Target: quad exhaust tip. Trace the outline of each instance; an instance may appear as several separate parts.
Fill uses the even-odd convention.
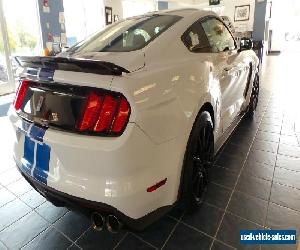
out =
[[[106,219],[106,222],[107,230],[112,233],[116,233],[122,228],[123,224],[116,216],[112,215],[108,215]]]
[[[105,224],[105,219],[100,213],[96,212],[93,212],[91,216],[92,226],[94,230],[99,231],[103,230],[103,228]]]
[[[123,224],[117,217],[113,215],[108,215],[105,220],[105,218],[102,214],[97,212],[93,212],[91,216],[92,228],[97,231],[102,231],[105,225],[110,234],[111,233],[118,233],[121,228],[122,228]]]

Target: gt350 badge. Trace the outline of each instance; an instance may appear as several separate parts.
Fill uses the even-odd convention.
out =
[[[40,96],[36,107],[36,111],[39,112],[40,111],[44,101],[44,97],[42,96]]]

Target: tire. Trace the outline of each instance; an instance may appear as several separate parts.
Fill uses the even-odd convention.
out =
[[[259,96],[260,88],[259,80],[259,76],[260,75],[256,74],[254,79],[252,88],[250,100],[247,112],[246,111],[246,116],[247,118],[251,118],[253,117],[255,112],[257,108]]]
[[[213,163],[214,153],[214,142],[213,123],[209,112],[205,111],[199,114],[193,127],[187,146],[185,154],[185,158],[183,166],[183,176],[181,186],[182,190],[183,204],[188,211],[192,212],[200,206],[203,200],[204,195],[207,187],[208,181],[208,172]]]

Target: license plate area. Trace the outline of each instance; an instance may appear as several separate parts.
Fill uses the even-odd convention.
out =
[[[85,90],[81,90],[81,92],[77,89],[70,87],[65,86],[34,83],[31,82],[27,90],[20,109],[19,114],[22,118],[40,125],[46,127],[52,126],[67,130],[74,130],[84,102],[86,98]]]

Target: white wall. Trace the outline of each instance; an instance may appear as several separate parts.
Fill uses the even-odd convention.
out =
[[[149,12],[156,11],[157,9],[157,1],[155,0],[123,0],[123,17],[125,18],[129,17],[143,14]]]
[[[149,12],[157,10],[157,1],[155,0],[103,0],[104,4],[104,6],[111,7],[112,7],[113,15],[118,15],[120,19],[143,14]]]
[[[171,9],[176,9],[180,8],[191,7],[191,4],[185,3],[173,2],[169,2],[168,4],[168,8]]]
[[[229,16],[232,20],[234,23],[235,28],[237,32],[253,31],[253,27],[255,10],[255,0],[223,0],[225,8],[224,11],[223,15]],[[242,5],[250,5],[250,17],[248,21],[242,21],[234,22],[235,7],[237,6],[241,6]]]
[[[98,0],[64,0],[63,2],[64,6],[65,16],[66,29],[67,37],[76,37],[77,41],[78,42],[82,40],[89,35],[105,27],[105,19],[104,15],[103,2]]]
[[[104,6],[111,7],[112,7],[112,13],[113,17],[114,15],[118,15],[120,20],[121,19],[123,18],[123,13],[122,0],[103,0],[103,2]],[[104,14],[104,10],[103,8],[103,12]]]
[[[90,34],[91,34],[105,27],[104,7],[103,8],[104,4],[102,1],[96,0],[84,0],[84,2],[87,26],[87,33]],[[72,1],[75,2],[74,0]]]

